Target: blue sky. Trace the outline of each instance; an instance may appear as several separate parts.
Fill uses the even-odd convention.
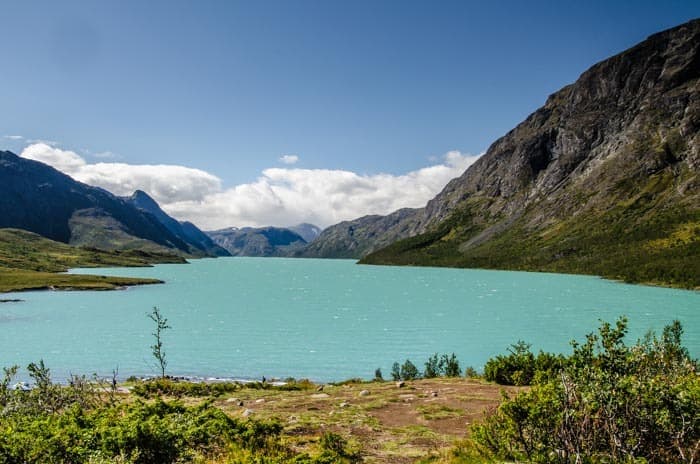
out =
[[[282,1],[278,2],[188,1],[52,2],[7,1],[0,4],[3,27],[0,60],[0,132],[23,139],[2,138],[3,148],[20,152],[34,139],[51,141],[50,146],[75,152],[88,163],[107,160],[129,164],[169,164],[199,169],[218,177],[221,190],[256,181],[267,168],[288,166],[279,161],[284,154],[299,157],[293,168],[339,170],[370,176],[381,174],[402,175],[442,162],[444,153],[478,154],[539,106],[549,94],[571,82],[594,63],[630,47],[655,32],[700,16],[700,1],[638,1],[540,2]]]

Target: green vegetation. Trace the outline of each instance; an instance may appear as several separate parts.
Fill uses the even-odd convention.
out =
[[[151,347],[153,356],[158,363],[161,373],[161,378],[165,378],[165,371],[167,364],[166,354],[163,348],[163,341],[162,339],[164,331],[173,328],[168,325],[167,319],[163,316],[158,308],[154,306],[151,313],[146,316],[155,323],[155,330],[152,334],[154,338],[154,343]]]
[[[154,263],[185,263],[182,257],[169,254],[154,253],[136,250],[109,252],[95,249],[75,247],[47,239],[33,233],[16,229],[0,229],[0,292],[53,288],[60,289],[73,289],[106,290],[131,285],[162,283],[158,280],[152,279],[59,274],[73,267],[148,266]]]
[[[5,369],[3,381],[0,385],[0,463],[108,463],[156,464],[189,462],[202,463],[245,463],[249,462],[315,464],[358,461],[359,457],[343,438],[330,432],[322,435],[315,454],[299,453],[285,444],[282,424],[274,420],[235,419],[208,401],[190,405],[177,401],[168,401],[157,397],[151,401],[126,401],[116,398],[114,391],[83,378],[74,377],[66,387],[51,382],[49,370],[40,362],[27,367],[35,387],[28,391],[9,388],[18,368]]]
[[[397,361],[392,365],[391,376],[394,381],[403,380],[414,380],[422,377],[427,379],[439,377],[459,377],[461,374],[461,369],[455,354],[448,355],[435,353],[425,363],[425,369],[422,374],[414,364],[408,359],[401,365]],[[381,380],[381,371],[378,369],[375,373],[375,379]],[[474,374],[473,368],[470,372]]]
[[[0,268],[0,292],[8,292],[28,290],[56,289],[71,290],[112,290],[122,288],[126,286],[163,283],[162,281],[155,279],[86,275],[59,274]]]
[[[400,363],[396,362],[392,365],[392,372],[391,370],[392,379],[396,381],[401,380],[414,380],[420,378],[420,373],[416,366],[409,360],[407,359],[402,366],[398,364]]]
[[[554,377],[567,365],[567,359],[562,355],[556,355],[540,351],[536,357],[530,350],[530,345],[522,341],[519,341],[508,349],[509,355],[500,355],[487,361],[484,370],[484,379],[503,385],[531,385],[536,378],[549,379]]]
[[[627,203],[620,202],[616,207],[603,212],[591,210],[569,219],[563,219],[542,230],[533,230],[528,224],[527,213],[535,214],[534,207],[508,228],[482,243],[467,247],[463,245],[484,230],[486,224],[466,214],[451,217],[431,232],[399,241],[362,259],[361,264],[393,264],[419,266],[438,266],[556,272],[578,274],[591,274],[632,283],[644,283],[700,289],[700,210],[682,205],[660,209],[654,207],[658,197],[642,192]]]
[[[460,366],[455,354],[453,352],[449,357],[446,353],[439,357],[437,352],[425,363],[425,369],[423,375],[426,378],[432,378],[444,376],[445,377],[459,377],[461,374]]]
[[[187,380],[180,380],[166,377],[148,380],[132,380],[130,384],[131,392],[138,396],[148,399],[163,396],[178,398],[187,397],[218,397],[246,389],[268,391],[305,391],[314,390],[318,387],[307,379],[301,380],[288,379],[280,385],[258,382],[195,382]]]
[[[700,453],[700,380],[697,363],[691,359],[681,343],[682,328],[678,321],[666,327],[660,338],[651,333],[634,345],[628,347],[623,340],[627,330],[626,319],[619,319],[615,326],[603,322],[598,334],[589,334],[583,344],[572,342],[573,352],[557,375],[533,375],[538,380],[532,388],[512,397],[505,395],[501,405],[486,416],[483,422],[472,427],[472,439],[482,456],[500,460],[550,463],[623,463],[644,462],[667,463],[696,462]],[[518,348],[510,357],[527,356],[527,352]]]

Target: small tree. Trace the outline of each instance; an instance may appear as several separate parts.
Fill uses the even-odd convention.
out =
[[[420,378],[420,373],[415,365],[411,361],[407,359],[401,367],[401,371],[400,372],[402,380],[414,380]]]
[[[159,308],[154,306],[152,312],[147,315],[156,325],[155,333],[152,333],[155,339],[155,343],[151,346],[153,355],[159,364],[161,372],[161,377],[165,379],[165,370],[167,365],[166,354],[163,349],[162,334],[165,330],[173,328],[167,324],[167,319],[160,312]]]
[[[447,377],[459,377],[461,374],[461,369],[458,361],[456,356],[453,352],[450,357],[446,354],[442,355],[440,362],[440,366],[443,374]]]
[[[438,353],[436,353],[431,356],[425,364],[424,377],[427,378],[434,378],[440,376],[441,370],[440,362],[438,357]]]
[[[394,381],[398,381],[402,379],[401,378],[400,366],[398,362],[394,362],[392,366],[391,373],[392,378]]]

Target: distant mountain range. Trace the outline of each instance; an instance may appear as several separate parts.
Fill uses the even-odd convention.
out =
[[[229,255],[226,251],[217,246],[202,232],[190,223],[180,223],[163,212],[154,201],[143,192],[137,192],[130,198],[120,198],[102,189],[78,182],[48,165],[35,161],[22,158],[10,152],[0,150],[0,228],[11,228],[27,230],[56,241],[78,246],[89,247],[105,250],[127,250],[134,249],[156,252],[171,252],[183,255],[198,256],[212,256]]]
[[[260,256],[275,257],[294,256],[302,250],[320,234],[320,229],[316,226],[304,223],[296,226],[286,228],[272,227],[253,228],[249,227],[239,228],[235,227],[206,232],[215,243],[224,248],[233,256]]]
[[[451,181],[425,208],[398,211],[388,216],[369,216],[328,227],[301,256],[362,258],[362,263],[498,268],[594,274],[637,282],[661,282],[693,287],[700,286],[700,90],[700,20],[695,20],[652,36],[640,44],[589,69],[577,81],[550,96],[544,105],[498,141],[460,177]]]

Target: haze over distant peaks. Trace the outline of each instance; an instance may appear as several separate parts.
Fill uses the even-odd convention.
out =
[[[246,227],[240,228],[232,227],[215,231],[208,231],[207,233],[215,243],[224,248],[233,256],[264,256],[273,257],[294,256],[302,250],[321,233],[321,229],[311,224],[304,223],[294,226],[285,228],[279,227],[264,227],[258,228]]]

